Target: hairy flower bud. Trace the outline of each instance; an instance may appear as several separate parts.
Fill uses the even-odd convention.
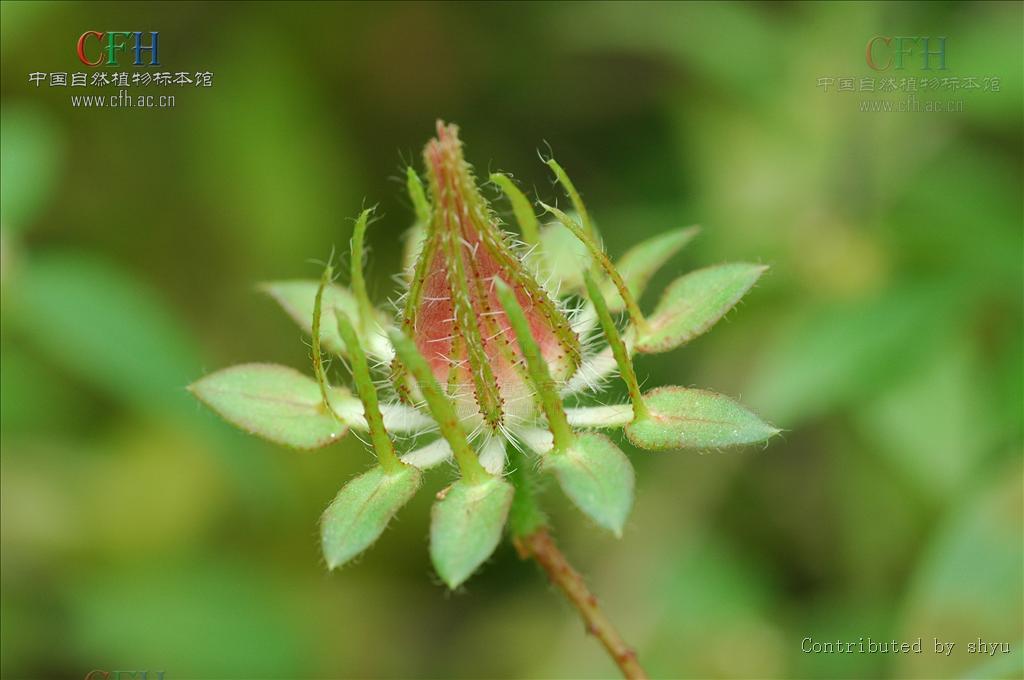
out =
[[[461,477],[440,493],[432,511],[430,553],[435,568],[448,587],[457,588],[492,554],[507,524],[522,554],[548,555],[544,514],[536,504],[530,481],[534,469],[554,476],[566,496],[593,522],[620,536],[633,503],[635,476],[626,454],[602,431],[620,429],[636,447],[649,450],[720,448],[765,441],[780,432],[728,397],[703,390],[665,385],[643,392],[633,366],[634,354],[669,352],[708,330],[753,286],[766,267],[752,263],[723,264],[688,272],[668,286],[652,313],[645,316],[638,301],[652,275],[693,237],[697,228],[675,229],[635,245],[615,264],[605,252],[580,194],[560,163],[545,160],[574,206],[573,215],[537,201],[556,220],[541,228],[528,200],[506,174],[490,176],[510,202],[523,237],[552,283],[551,292],[536,279],[526,245],[513,243],[483,197],[464,158],[456,126],[440,124],[424,151],[428,190],[412,168],[405,174],[416,217],[407,253],[406,292],[399,328],[369,298],[362,266],[371,210],[362,211],[352,231],[348,288],[335,283],[330,263],[319,280],[275,281],[262,286],[312,337],[313,379],[284,366],[248,363],[216,372],[189,386],[195,395],[234,425],[274,442],[302,449],[325,447],[352,430],[368,433],[378,464],[343,487],[324,514],[320,532],[324,557],[332,569],[348,562],[371,545],[424,481],[420,471],[454,459]],[[629,403],[566,406],[584,392],[595,396],[617,368],[627,387]],[[346,359],[356,391],[333,385],[321,349]],[[399,400],[374,377],[375,362],[393,357],[391,376]],[[629,649],[614,651],[624,670],[639,671]],[[571,326],[557,293],[581,306]],[[507,470],[509,448],[524,456]],[[629,323],[620,331],[614,315],[625,311]],[[599,325],[607,345],[590,334]],[[583,350],[576,333],[589,338]]]
[[[456,125],[437,124],[437,135],[423,150],[432,203],[431,216],[413,276],[402,322],[404,331],[412,337],[440,383],[459,404],[462,416],[477,410],[487,426],[496,430],[509,418],[524,417],[534,412],[533,394],[524,370],[521,353],[495,292],[494,279],[499,278],[513,290],[528,319],[532,333],[555,380],[569,378],[580,362],[580,345],[567,317],[524,263],[478,189],[470,168],[464,159]],[[397,365],[396,380],[401,392],[405,378]]]

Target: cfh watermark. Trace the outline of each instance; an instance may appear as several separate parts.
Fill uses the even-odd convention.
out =
[[[851,106],[857,106],[858,111],[868,113],[964,113],[968,98],[983,93],[997,93],[1001,91],[1001,76],[992,74],[970,74],[950,71],[951,40],[946,36],[875,35],[866,40],[863,61],[870,70],[865,73],[862,65],[851,73],[818,76],[816,86],[822,93],[841,98],[849,97]]]
[[[946,57],[947,37],[911,36],[874,36],[867,42],[865,57],[867,65],[875,71],[904,70],[916,63],[920,63],[919,71],[939,70],[947,70]]]
[[[203,90],[213,87],[214,74],[207,70],[165,70],[161,58],[161,35],[159,31],[108,31],[88,30],[79,35],[68,55],[71,67],[77,70],[35,71],[28,73],[28,84],[35,89],[46,88],[55,92],[64,90],[72,107],[78,109],[174,109],[184,90]],[[77,60],[71,60],[71,54],[76,56]]]
[[[164,680],[164,671],[130,670],[113,670],[109,671],[105,670],[95,669],[85,675],[84,680]]]

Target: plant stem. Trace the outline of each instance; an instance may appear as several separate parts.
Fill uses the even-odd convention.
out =
[[[537,490],[535,480],[528,467],[529,463],[525,455],[512,451],[513,464],[509,479],[516,490],[510,510],[508,523],[513,539],[531,534],[547,526],[547,517],[536,501]]]
[[[648,677],[637,659],[635,651],[630,648],[599,607],[597,599],[589,590],[583,578],[571,565],[556,545],[547,528],[547,519],[536,498],[538,491],[526,454],[510,452],[513,463],[510,478],[515,488],[515,494],[509,519],[512,541],[521,559],[533,558],[537,561],[574,607],[579,611],[588,632],[596,636],[627,679],[642,679]]]
[[[642,679],[648,677],[638,660],[635,651],[627,645],[613,625],[599,607],[597,599],[588,588],[583,578],[572,566],[557,546],[546,528],[542,526],[534,532],[524,536],[515,536],[512,541],[522,559],[533,558],[540,564],[552,581],[579,612],[589,633],[595,635],[618,666],[626,679]]]

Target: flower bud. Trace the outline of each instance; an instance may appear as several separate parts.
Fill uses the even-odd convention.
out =
[[[463,153],[456,126],[437,123],[437,136],[428,143],[424,151],[432,208],[426,235],[414,271],[402,321],[404,331],[412,337],[436,377],[458,404],[462,418],[477,412],[488,427],[495,431],[511,419],[528,417],[537,411],[519,348],[495,292],[494,279],[499,278],[513,290],[529,322],[531,332],[554,379],[566,380],[580,364],[580,344],[567,318],[522,259],[481,194]],[[398,365],[394,376],[400,392],[408,394],[403,370]]]

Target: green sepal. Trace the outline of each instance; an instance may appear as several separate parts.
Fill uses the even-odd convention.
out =
[[[511,177],[502,173],[492,173],[489,180],[499,187],[508,199],[511,205],[524,242],[531,247],[537,245],[539,238],[539,230],[538,221],[529,200],[515,184]]]
[[[588,293],[601,326],[619,369],[620,375],[627,387],[631,403],[631,410],[635,418],[647,416],[647,411],[628,349],[623,341],[608,309],[605,299],[596,282],[588,272],[584,276]]]
[[[584,203],[579,193],[566,172],[558,162],[553,158],[549,158],[544,161],[553,172],[556,178],[568,195],[573,206],[574,211],[578,215],[580,224],[585,233],[591,238],[597,239],[597,234]]]
[[[693,226],[671,230],[644,241],[630,248],[615,264],[628,289],[635,299],[639,300],[651,278],[656,272],[698,234],[700,227]],[[611,313],[617,313],[625,310],[625,304],[613,283],[607,279],[601,287]]]
[[[416,215],[416,225],[426,228],[430,221],[431,217],[431,207],[429,201],[426,196],[425,188],[421,180],[413,167],[409,166],[406,170],[406,187]]]
[[[251,363],[226,368],[203,377],[188,388],[196,397],[230,423],[246,431],[275,443],[301,449],[317,449],[340,439],[362,412],[361,404],[345,388],[330,388],[328,395],[337,418],[324,407],[319,386],[315,380],[289,367],[264,363]]]
[[[462,427],[454,404],[443,391],[429,367],[426,360],[420,353],[413,340],[399,330],[394,329],[388,334],[398,358],[415,379],[441,435],[448,443],[464,478],[470,483],[475,484],[488,480],[492,476],[483,468],[474,452]]]
[[[426,239],[427,228],[418,223],[412,226],[403,236],[402,253],[402,266],[403,270],[402,275],[407,285],[410,284],[415,275],[416,265]]]
[[[401,466],[394,449],[393,443],[385,426],[376,387],[371,376],[365,353],[359,340],[357,332],[345,313],[339,310],[335,310],[339,334],[349,350],[350,357],[349,364],[357,394],[362,404],[364,416],[372,445],[382,468],[389,473],[395,473]]]
[[[627,457],[608,437],[598,433],[577,433],[575,444],[566,449],[552,451],[543,458],[543,468],[555,475],[563,491],[581,511],[599,525],[620,537],[633,503],[635,477],[633,469]]]
[[[509,324],[512,329],[520,348],[530,381],[545,414],[557,448],[567,448],[575,438],[568,425],[563,405],[540,349],[532,335],[530,325],[512,289],[500,279],[494,278],[494,287]]]
[[[638,333],[635,345],[636,351],[643,353],[660,353],[674,349],[705,332],[732,308],[755,283],[768,266],[758,264],[737,263],[714,266],[694,271],[679,278],[667,288],[653,314],[647,318],[647,331]]]
[[[781,431],[766,423],[745,407],[725,396],[704,390],[668,386],[654,389],[644,395],[644,401],[648,409],[648,416],[625,426],[624,430],[627,437],[634,445],[647,450],[662,450],[684,448],[720,448],[764,441]]]
[[[382,533],[391,519],[413,496],[421,484],[422,474],[418,469],[409,465],[402,464],[389,474],[379,465],[346,483],[323,514],[321,520],[321,547],[329,569],[333,569],[347,562],[373,544]]]
[[[430,535],[430,554],[434,567],[445,583],[453,589],[463,583],[493,552],[501,538],[514,494],[514,488],[503,479],[492,477],[474,485],[463,478],[454,483],[433,507]]]

